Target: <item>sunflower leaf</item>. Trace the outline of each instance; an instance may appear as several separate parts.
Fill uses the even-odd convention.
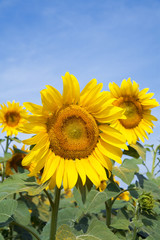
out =
[[[136,163],[133,159],[125,159],[121,165],[120,167],[115,166],[112,171],[114,175],[116,175],[118,177],[127,184],[129,185],[132,181],[134,177],[134,174],[139,171],[139,169]]]
[[[4,240],[3,236],[2,236],[0,232],[0,240]]]
[[[6,199],[2,201],[0,201],[0,223],[6,222],[11,216],[12,218],[12,216],[16,210],[17,209],[17,205],[18,205],[16,200],[10,199]]]
[[[131,144],[130,146],[135,149],[141,158],[145,161],[146,159],[146,149],[138,142],[135,144]]]
[[[16,193],[23,192],[27,192],[32,196],[37,194],[41,192],[46,186],[45,184],[41,185],[37,184],[34,179],[35,178],[29,178],[27,175],[27,173],[19,174],[15,173],[17,174],[15,174],[4,180],[4,182],[0,184],[0,200],[2,200],[9,196],[10,195]]]
[[[61,225],[58,229],[56,235],[56,240],[66,240],[66,235],[69,240],[74,240],[78,239],[76,237],[72,232],[69,226],[64,224],[65,225]]]
[[[14,217],[15,221],[21,224],[23,221],[23,225],[28,225],[30,222],[30,214],[28,208],[24,202],[20,200],[16,202],[18,203],[18,205],[16,210],[14,214]]]
[[[113,233],[110,230],[106,225],[104,225],[106,224],[98,220],[94,219],[91,223],[86,234],[82,234],[78,236],[77,236],[76,240],[105,240],[107,239],[118,240],[117,236]]]
[[[100,192],[96,190],[92,190],[88,193],[87,198],[85,205],[85,213],[98,213],[101,209],[105,209],[105,202],[107,198],[107,194],[104,192]]]

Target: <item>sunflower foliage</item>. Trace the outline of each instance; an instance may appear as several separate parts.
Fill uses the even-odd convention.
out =
[[[136,232],[136,239],[159,239],[160,235],[158,229],[160,222],[160,177],[158,176],[159,154],[160,145],[155,150],[153,145],[143,147],[139,142],[135,147],[130,147],[128,151],[124,151],[125,158],[120,166],[113,166],[112,174],[107,182],[105,190],[96,189],[88,180],[88,185],[83,186],[79,184],[79,188],[75,186],[72,190],[65,191],[61,190],[58,218],[56,239],[59,240],[70,239],[97,239],[101,240],[110,239],[133,239],[135,231]],[[46,185],[39,185],[34,177],[29,177],[27,169],[19,166],[18,170],[12,169],[13,174],[9,176],[5,176],[0,185],[0,239],[36,239],[49,240],[51,207],[49,198],[54,199],[54,190],[48,190],[46,195]],[[149,168],[143,175],[140,171],[141,167],[146,165],[146,153],[150,155],[156,155],[156,161],[153,175]],[[16,154],[24,154],[24,150],[15,147]],[[6,164],[7,158],[1,156],[1,164]],[[12,152],[7,154],[10,157],[15,154]],[[1,179],[3,173],[1,167]],[[126,188],[120,186],[125,184]],[[119,179],[120,183],[114,179]],[[15,140],[10,139],[11,142]]]
[[[144,138],[148,138],[147,134],[151,134],[153,126],[152,121],[158,120],[151,113],[150,109],[159,105],[155,99],[151,99],[152,95],[147,93],[148,89],[140,91],[137,83],[129,79],[122,82],[121,87],[115,84],[109,84],[110,92],[101,92],[102,85],[94,79],[80,92],[80,88],[77,79],[67,72],[63,79],[63,92],[62,96],[55,88],[47,85],[47,89],[41,91],[42,106],[37,105],[29,102],[24,104],[29,113],[15,101],[1,105],[0,118],[1,128],[7,133],[5,138],[0,139],[1,150],[0,163],[0,240],[6,239],[15,240],[102,240],[110,239],[117,240],[138,240],[142,239],[153,240],[160,239],[159,227],[160,223],[160,146],[140,144],[140,140],[144,143]],[[34,134],[31,138],[21,141],[17,136],[19,131],[25,133]],[[126,146],[126,138],[128,143]]]

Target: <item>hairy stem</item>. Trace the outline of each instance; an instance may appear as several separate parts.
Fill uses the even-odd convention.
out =
[[[105,202],[106,210],[106,223],[107,227],[110,227],[111,221],[111,207],[112,209],[111,199],[110,199]]]
[[[50,240],[55,240],[56,238],[57,222],[58,216],[58,212],[60,197],[60,193],[61,189],[57,188],[57,185],[55,188],[55,198],[54,205],[51,206],[52,211],[51,214],[51,220],[50,235]]]

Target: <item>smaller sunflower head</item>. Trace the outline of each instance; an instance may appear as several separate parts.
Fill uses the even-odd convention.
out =
[[[23,159],[27,154],[28,152],[28,150],[25,150],[25,145],[22,146],[21,151],[23,152],[15,152],[17,151],[13,150],[18,148],[14,145],[13,147],[15,148],[13,149],[9,149],[12,151],[12,157],[7,161],[6,166],[6,175],[9,176],[14,174],[13,170],[14,168],[15,172],[18,172],[18,167],[21,167],[25,169],[28,169],[28,166],[23,167],[21,163]]]
[[[117,200],[121,200],[128,201],[130,200],[130,195],[128,191],[124,191],[126,192],[122,192],[117,199]]]
[[[141,213],[142,212],[146,212],[148,214],[153,214],[153,210],[155,201],[151,193],[148,193],[144,192],[144,193],[140,195],[138,201]]]
[[[113,103],[114,105],[119,107],[123,109],[124,111],[125,119],[118,119],[111,125],[115,128],[121,132],[126,138],[129,144],[135,144],[137,140],[141,139],[140,140],[144,143],[144,138],[148,139],[147,133],[149,134],[153,132],[152,130],[154,126],[155,125],[151,122],[158,120],[152,115],[151,114],[151,109],[160,105],[159,104],[156,100],[157,99],[152,99],[153,93],[147,93],[149,89],[147,88],[144,89],[140,91],[139,86],[134,80],[132,84],[130,77],[128,80],[123,80],[120,87],[115,83],[110,83],[109,85],[110,93],[110,97],[115,99]]]
[[[7,101],[8,106],[4,104],[0,104],[1,109],[0,110],[0,122],[1,126],[0,126],[2,129],[3,127],[2,132],[7,132],[7,136],[17,135],[18,133],[17,127],[18,129],[22,124],[26,122],[25,118],[27,117],[27,113],[25,109],[24,110],[22,105],[21,107],[18,102],[17,104],[14,100],[12,103],[8,101],[8,103]]]

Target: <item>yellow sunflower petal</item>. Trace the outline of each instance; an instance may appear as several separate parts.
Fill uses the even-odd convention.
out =
[[[58,156],[56,156],[52,153],[48,159],[46,161],[44,169],[42,176],[42,177],[41,181],[44,182],[45,182],[49,179],[50,179],[53,174],[54,174],[56,170],[59,165],[60,161],[60,157]]]
[[[42,106],[29,102],[27,102],[23,103],[23,104],[27,110],[28,110],[32,113],[37,115],[41,115],[42,113]]]
[[[76,158],[76,163],[75,161],[77,171],[82,181],[83,186],[86,182],[86,174],[83,166],[81,162],[81,160],[77,159]]]
[[[101,139],[97,145],[98,148],[101,152],[102,153],[106,156],[116,161],[116,162],[121,164],[122,163],[121,156],[122,158],[122,153],[121,149],[118,148],[111,145],[107,143],[102,140]]]
[[[67,72],[64,77],[62,75],[63,83],[63,104],[77,104],[78,101],[79,103],[80,93],[80,89],[79,84],[76,78],[72,75],[71,75]]]
[[[60,160],[59,167],[57,168],[56,177],[56,184],[58,188],[60,188],[62,184],[62,182],[64,171],[64,160],[62,157]]]
[[[81,159],[82,164],[85,170],[86,174],[91,181],[92,181],[94,185],[98,187],[100,184],[100,180],[97,173],[94,169],[90,164],[88,161],[88,159]]]
[[[75,165],[75,161],[71,160],[68,160],[67,163],[67,167],[68,181],[68,185],[69,189],[72,189],[75,185],[77,181],[78,177],[78,175],[77,170]]]
[[[101,180],[107,180],[106,172],[105,171],[103,167],[102,166],[93,155],[91,155],[88,160],[91,165],[100,177]]]

